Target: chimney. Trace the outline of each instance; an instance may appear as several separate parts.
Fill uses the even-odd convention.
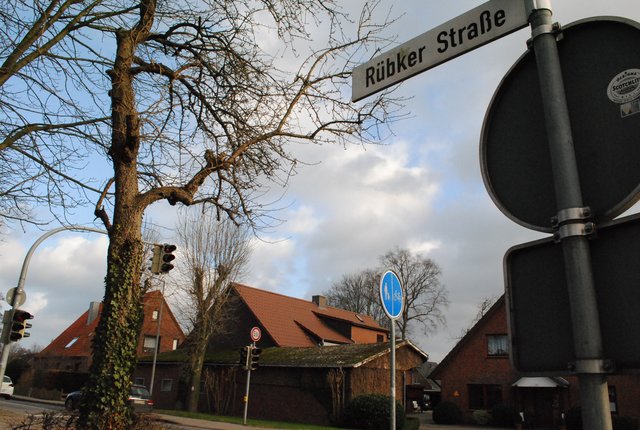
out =
[[[326,307],[326,297],[321,295],[315,295],[313,296],[312,297],[312,302],[322,309]]]
[[[95,321],[99,314],[100,306],[100,302],[90,302],[89,311],[88,313],[87,324],[88,325]]]

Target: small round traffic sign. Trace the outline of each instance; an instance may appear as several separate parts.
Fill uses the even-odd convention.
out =
[[[253,327],[250,332],[250,336],[252,341],[254,342],[258,342],[260,340],[261,336],[261,331],[259,327]]]
[[[385,312],[390,319],[398,319],[402,313],[403,307],[403,292],[399,278],[393,271],[387,271],[382,276],[380,284],[380,296],[382,305]]]

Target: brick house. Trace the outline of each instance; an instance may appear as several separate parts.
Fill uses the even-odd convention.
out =
[[[468,332],[439,364],[431,374],[431,378],[440,380],[442,400],[455,403],[465,412],[469,421],[474,410],[491,410],[494,406],[502,404],[513,409],[513,413],[524,412],[528,424],[533,428],[558,428],[561,414],[566,413],[570,408],[580,405],[580,394],[577,376],[552,377],[529,375],[523,375],[514,369],[509,358],[508,327],[505,300],[503,295]],[[625,416],[640,418],[640,375],[608,375],[609,396],[612,413]]]
[[[87,310],[40,352],[34,356],[33,367],[34,371],[42,374],[46,373],[50,384],[58,385],[57,378],[52,378],[51,374],[65,375],[62,386],[55,387],[65,391],[69,391],[79,388],[84,382],[91,363],[91,342],[99,321],[102,304],[98,302],[92,302]],[[171,351],[176,349],[185,339],[184,334],[171,310],[160,291],[149,291],[143,299],[144,318],[137,349],[138,357],[153,354],[156,344],[159,323],[159,352]]]
[[[229,303],[233,308],[233,315],[231,323],[223,335],[216,336],[211,341],[211,348],[237,348],[247,345],[250,341],[249,333],[252,327],[259,327],[263,333],[258,346],[265,348],[273,346],[280,347],[302,347],[336,345],[343,344],[388,342],[388,330],[380,326],[372,317],[328,306],[323,296],[313,296],[311,301],[291,297],[236,283],[231,286]]]
[[[263,349],[258,370],[251,373],[250,417],[257,418],[325,424],[338,421],[345,406],[353,396],[368,393],[389,394],[390,378],[390,354],[388,330],[382,327],[371,317],[327,306],[323,296],[314,296],[311,301],[299,299],[239,284],[232,284],[231,302],[233,307],[233,319],[224,335],[217,336],[210,342],[206,359],[200,398],[200,411],[242,415],[244,388],[246,373],[239,364],[239,349],[251,342],[249,333],[252,327],[260,328],[262,335],[257,345]],[[160,385],[158,391],[154,390],[154,401],[159,408],[180,408],[179,382],[185,359],[184,352],[180,350],[160,355],[156,367],[156,379]],[[429,357],[409,341],[396,344],[396,398],[404,403],[404,384],[411,370],[423,364]],[[134,375],[138,382],[149,381],[153,364],[148,360],[141,360]]]

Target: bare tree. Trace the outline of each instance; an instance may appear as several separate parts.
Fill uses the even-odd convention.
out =
[[[371,316],[383,327],[390,327],[389,320],[384,312],[380,303],[379,291],[380,273],[376,270],[370,269],[366,269],[356,273],[344,275],[339,282],[334,282],[330,289],[323,293],[327,298],[328,304],[335,307],[352,311],[361,314]]]
[[[99,0],[86,1],[64,0],[35,0],[27,2],[19,0],[5,0],[0,5],[0,126],[0,216],[4,222],[23,222],[41,224],[32,208],[49,208],[52,214],[62,220],[66,211],[89,202],[85,192],[100,194],[99,182],[81,172],[89,156],[97,150],[104,154],[108,121],[108,104],[95,95],[106,91],[100,68],[111,63],[89,45],[87,28],[104,20],[112,20],[114,13]]]
[[[376,269],[367,269],[352,275],[346,275],[325,292],[329,303],[333,306],[370,315],[384,327],[390,327],[389,319],[384,312],[381,305],[379,291],[381,273],[387,270],[393,270],[398,276],[405,294],[404,306],[402,315],[396,322],[401,334],[402,339],[406,339],[412,327],[418,325],[423,327],[425,334],[431,333],[447,322],[442,310],[449,305],[448,292],[440,282],[441,271],[439,267],[433,260],[424,258],[419,255],[414,255],[406,249],[396,249],[385,254],[380,260],[380,267]]]
[[[183,264],[182,271],[189,282],[182,287],[182,295],[186,295],[186,306],[183,306],[183,315],[189,319],[191,330],[188,337],[186,347],[188,351],[190,377],[187,404],[187,410],[197,411],[204,360],[210,337],[222,333],[227,329],[224,321],[230,321],[233,313],[233,307],[229,299],[230,283],[239,279],[247,265],[250,254],[250,232],[247,228],[236,225],[228,220],[218,222],[212,214],[200,212],[197,216],[193,215],[181,218],[177,230],[181,252],[180,257]]]
[[[470,322],[467,328],[461,330],[460,335],[455,339],[458,340],[462,339],[477,323],[478,323],[497,301],[499,298],[499,296],[493,295],[494,296],[483,297],[477,305],[477,312],[474,318]]]
[[[396,320],[402,339],[406,339],[412,325],[422,325],[425,335],[434,332],[438,326],[446,324],[446,319],[442,310],[449,305],[448,292],[440,282],[441,269],[433,260],[423,257],[418,254],[414,255],[407,249],[397,249],[386,254],[381,260],[382,268],[393,270],[398,276],[404,291],[405,297],[404,306],[402,317]]]
[[[82,204],[89,193],[96,193],[95,215],[110,233],[103,312],[93,343],[93,362],[78,425],[90,429],[128,429],[133,415],[127,401],[141,320],[143,251],[141,230],[144,211],[152,204],[165,199],[171,205],[210,204],[220,219],[225,217],[240,223],[244,219],[257,228],[265,221],[265,203],[258,200],[272,185],[284,187],[300,162],[291,151],[293,142],[364,143],[379,141],[381,131],[395,118],[399,104],[385,92],[357,104],[348,102],[351,70],[390,42],[378,36],[390,21],[373,22],[375,5],[366,4],[360,17],[352,21],[330,0],[215,0],[164,2],[149,0],[52,1],[32,6],[17,0],[1,5],[2,20],[10,25],[10,48],[22,59],[29,51],[36,55],[19,67],[7,68],[8,51],[3,51],[3,72],[10,77],[0,88],[3,167],[15,160],[25,173],[7,186],[17,198],[49,206]],[[105,177],[84,177],[101,173],[101,169],[84,169],[88,154],[104,155],[112,173]],[[311,43],[310,29],[326,28],[325,40],[318,40],[308,56],[298,57]],[[24,30],[40,35],[19,50]],[[275,51],[266,51],[260,42],[268,40],[281,48]],[[28,216],[28,204],[14,217]],[[23,23],[17,21],[26,15],[34,18]],[[10,87],[16,76],[23,80]]]

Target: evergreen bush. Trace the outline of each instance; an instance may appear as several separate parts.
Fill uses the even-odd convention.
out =
[[[390,427],[390,397],[378,394],[367,394],[354,397],[347,407],[346,412],[347,423],[349,427],[367,430],[388,430]],[[405,412],[400,404],[396,402],[396,430],[402,430],[405,428],[406,418]]]

